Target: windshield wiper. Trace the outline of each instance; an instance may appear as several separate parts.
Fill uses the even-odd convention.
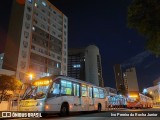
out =
[[[30,92],[27,93],[29,94],[26,94],[23,98],[23,99],[27,99],[28,97],[29,96],[30,96],[33,91],[34,90],[38,88],[36,86],[35,88],[31,88]]]

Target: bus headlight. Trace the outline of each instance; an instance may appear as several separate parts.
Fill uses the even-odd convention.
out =
[[[46,104],[45,109],[48,109],[50,107],[47,105]]]
[[[42,106],[44,104],[41,102],[37,102],[37,105],[35,106]]]

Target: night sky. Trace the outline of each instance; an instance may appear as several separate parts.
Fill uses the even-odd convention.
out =
[[[152,86],[153,81],[160,76],[160,73],[157,71],[160,71],[160,58],[158,58],[153,55],[148,51],[146,51],[145,46],[146,39],[135,30],[127,28],[127,8],[131,1],[132,0],[87,0],[83,1],[77,0],[49,0],[68,17],[68,42],[69,48],[76,47],[85,47],[91,44],[98,46],[101,55],[102,63],[103,77],[105,86],[115,87],[115,80],[114,76],[113,65],[119,63],[125,68],[132,65],[136,67],[137,71],[137,75],[140,89],[147,87]],[[0,23],[0,50],[1,52],[4,48],[1,43],[5,42],[5,35],[7,32],[11,3],[12,0],[7,0],[0,4],[0,12],[1,16]]]

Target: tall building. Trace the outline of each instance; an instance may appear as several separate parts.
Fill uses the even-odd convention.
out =
[[[85,80],[85,48],[79,48],[81,49],[76,48],[78,49],[69,49],[68,52],[69,50],[68,55],[68,76],[79,79],[84,80]]]
[[[136,71],[135,67],[133,67],[126,69],[126,71],[124,73],[124,77],[123,75],[124,79],[124,84],[126,89],[129,95],[130,94],[135,93],[136,94],[137,93],[138,95],[139,91],[139,90],[137,78]]]
[[[68,43],[67,45],[68,37],[68,20],[66,16],[59,10],[47,0],[25,0],[24,4],[17,1],[19,0],[13,0],[12,9],[11,13],[7,39],[3,64],[2,68],[9,70],[16,71],[16,78],[20,79],[20,80],[24,81],[29,78],[26,78],[27,73],[33,73],[36,78],[42,77],[48,75],[55,75],[60,74],[67,75],[67,51]]]
[[[83,80],[94,84],[98,86],[104,86],[103,78],[102,77],[102,73],[101,58],[98,47],[94,45],[89,45],[88,47],[80,49],[70,49],[68,54],[68,76]]]
[[[2,69],[3,61],[4,57],[4,53],[1,53],[0,56],[0,69]]]
[[[124,85],[124,82],[122,76],[122,72],[120,64],[115,64],[114,67],[114,73],[115,75],[116,87],[118,91],[120,89],[120,85]]]

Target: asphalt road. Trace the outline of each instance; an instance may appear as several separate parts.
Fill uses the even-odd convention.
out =
[[[112,110],[105,112],[97,113],[91,112],[83,114],[85,113],[73,113],[69,116],[65,117],[60,117],[57,115],[51,115],[44,118],[35,118],[35,120],[37,119],[38,120],[160,120],[160,117],[152,117],[157,115],[155,114],[158,114],[160,116],[160,108],[152,108],[150,109],[126,109],[116,110]],[[21,118],[17,119],[17,118],[13,120],[26,119],[34,119],[32,118]],[[150,114],[151,116],[149,117],[146,115]],[[133,116],[135,117],[132,117]]]

